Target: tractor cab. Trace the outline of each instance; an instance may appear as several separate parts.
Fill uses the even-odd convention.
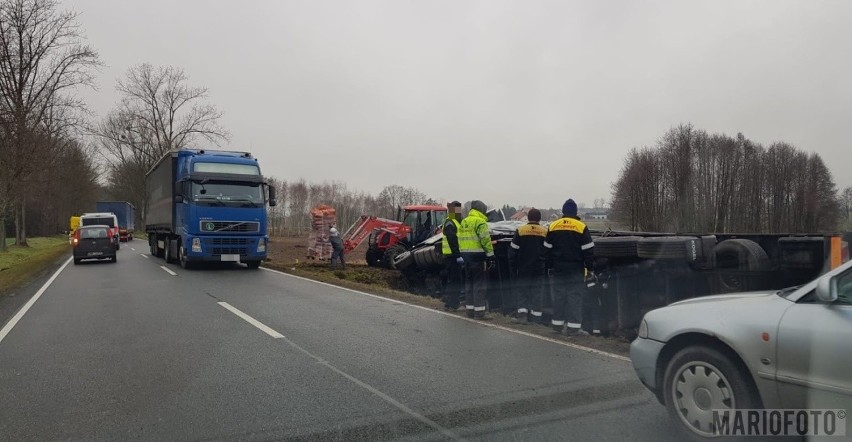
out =
[[[397,219],[403,223],[403,229],[408,243],[413,246],[440,232],[447,215],[447,208],[444,206],[422,205],[415,205],[413,206],[406,206],[398,209]]]

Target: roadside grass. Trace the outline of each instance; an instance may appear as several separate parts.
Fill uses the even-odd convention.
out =
[[[28,238],[29,247],[21,247],[10,245],[7,252],[0,252],[0,295],[5,295],[24,284],[61,256],[68,253],[69,249],[68,237],[64,235]]]

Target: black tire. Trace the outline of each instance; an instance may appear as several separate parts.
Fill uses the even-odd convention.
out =
[[[708,440],[712,438],[713,424],[712,409],[755,409],[761,407],[759,398],[747,374],[741,364],[717,349],[707,346],[691,346],[681,350],[674,355],[665,368],[662,394],[664,402],[670,416],[686,436],[692,440]],[[689,373],[693,383],[688,388],[677,381],[683,381],[685,373]]]
[[[180,265],[183,269],[190,269],[194,266],[192,262],[188,261],[185,248],[181,240],[181,244],[179,247],[178,254],[178,258]]]
[[[392,268],[402,271],[407,269],[411,267],[414,263],[414,256],[412,252],[407,251],[400,254],[395,257],[392,263]]]
[[[385,266],[388,268],[393,268],[393,263],[396,257],[406,251],[405,247],[397,244],[389,247],[384,253],[383,255]]]
[[[261,261],[248,261],[245,263],[248,269],[257,269],[260,267]]]
[[[117,255],[112,257],[111,257],[110,261],[113,263],[117,263]]]
[[[158,255],[158,250],[156,238],[152,236],[149,240],[149,252],[151,257],[157,257]]]
[[[595,257],[610,258],[634,258],[638,256],[637,245],[642,238],[638,236],[626,236],[622,237],[606,237],[594,239],[595,247],[593,248]]]
[[[373,267],[377,266],[380,264],[382,256],[378,250],[372,248],[368,248],[365,257],[368,266]]]
[[[171,263],[175,260],[171,253],[171,241],[168,237],[164,239],[164,244],[163,257],[166,263]]]
[[[675,236],[670,236],[666,237],[653,237],[643,238],[637,242],[637,256],[641,258],[652,259],[680,259],[685,260],[687,257],[686,241],[697,239],[693,237]]]
[[[724,292],[735,292],[749,289],[750,278],[757,277],[753,276],[733,273],[725,273],[724,270],[729,270],[755,272],[767,271],[771,269],[771,263],[765,250],[753,241],[745,239],[729,239],[717,244],[714,250],[714,268],[724,271],[718,274],[719,291]]]
[[[80,264],[80,261],[82,261],[78,258],[73,258],[73,264],[76,265]]]

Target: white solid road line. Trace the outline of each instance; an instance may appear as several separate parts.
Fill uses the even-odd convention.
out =
[[[271,328],[260,322],[236,308],[232,306],[226,302],[218,302],[219,305],[230,311],[250,324],[254,326],[270,336],[277,339],[280,338],[284,338],[284,336],[279,333]]]
[[[136,249],[132,247],[131,248],[132,251],[136,251]]]
[[[174,272],[168,268],[164,266],[161,266],[159,267],[168,273],[173,276],[177,276],[177,273]]]
[[[5,325],[0,331],[0,343],[5,338],[12,329],[43,294],[65,268],[73,259],[73,257],[67,260],[45,283],[36,293]]]
[[[141,256],[144,258],[148,259],[149,257],[147,255],[140,253],[140,257]]]
[[[343,290],[378,299],[423,310],[453,318],[470,322],[483,326],[490,327],[509,332],[545,341],[590,353],[608,357],[613,359],[630,362],[630,358],[620,355],[600,350],[535,334],[491,323],[476,320],[418,305],[356,290],[306,278],[267,268],[261,267],[263,270],[314,283]]]

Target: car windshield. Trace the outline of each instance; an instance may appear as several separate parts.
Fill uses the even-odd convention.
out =
[[[80,239],[90,239],[107,238],[109,237],[109,233],[108,229],[104,228],[83,228],[80,232]]]
[[[192,201],[200,205],[219,206],[242,206],[261,207],[264,203],[264,199],[262,187],[257,184],[229,183],[219,182],[193,182],[191,186],[192,196]]]

